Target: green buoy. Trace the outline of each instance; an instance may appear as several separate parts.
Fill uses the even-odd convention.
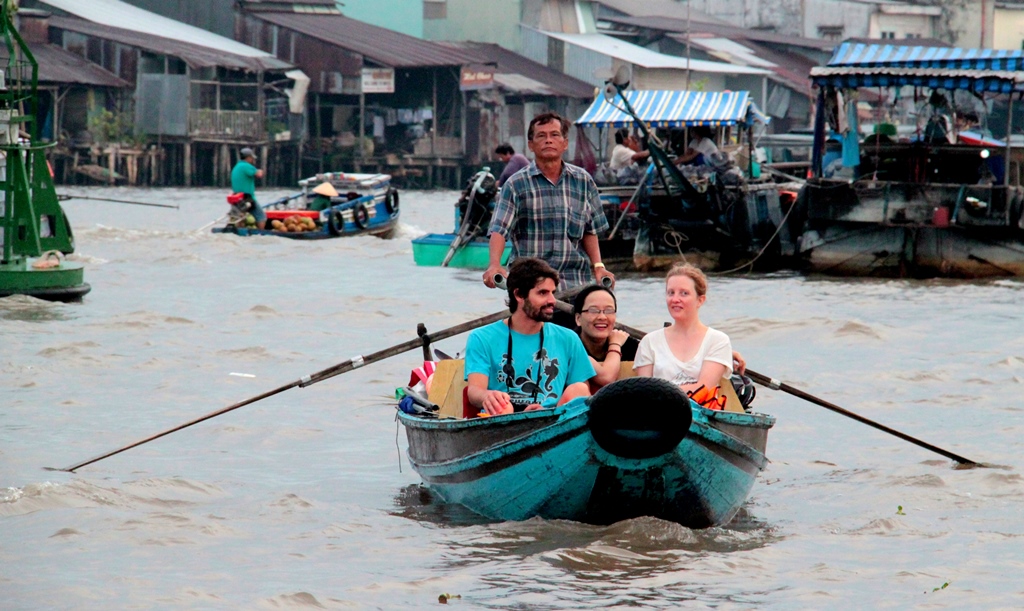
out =
[[[54,301],[78,301],[92,288],[85,282],[83,264],[65,260],[64,256],[74,252],[73,233],[59,201],[44,151],[54,143],[39,144],[35,118],[38,106],[38,64],[13,24],[13,4],[6,0],[0,0],[0,31],[8,54],[7,63],[0,75],[0,186],[4,194],[0,213],[0,297],[21,294]]]

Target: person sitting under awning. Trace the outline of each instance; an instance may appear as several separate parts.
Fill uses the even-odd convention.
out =
[[[692,138],[686,151],[674,161],[676,165],[708,165],[712,155],[718,152],[718,148],[714,141],[714,131],[711,127],[705,126],[696,126],[689,129]]]

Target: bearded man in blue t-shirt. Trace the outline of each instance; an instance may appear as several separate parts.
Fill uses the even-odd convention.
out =
[[[472,331],[467,342],[465,366],[468,399],[472,405],[493,415],[555,407],[577,397],[590,395],[588,380],[596,374],[579,336],[569,329],[549,323],[554,313],[558,273],[541,259],[527,257],[514,260],[506,280],[511,318]]]

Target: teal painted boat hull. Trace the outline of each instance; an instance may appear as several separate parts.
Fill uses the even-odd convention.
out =
[[[673,447],[654,456],[632,457],[608,451],[595,438],[589,399],[578,399],[558,408],[475,419],[435,419],[399,413],[409,441],[409,460],[428,488],[447,502],[458,503],[492,520],[521,520],[537,517],[605,524],[642,516],[653,516],[696,529],[727,524],[746,501],[757,476],[766,463],[765,451],[768,430],[774,425],[774,417],[758,414],[711,411],[690,403],[691,417],[686,436]],[[634,430],[638,446],[650,445]]]
[[[417,265],[424,266],[440,266],[445,258],[456,235],[452,233],[440,234],[435,233],[422,236],[412,240],[414,260]],[[447,267],[475,269],[486,269],[489,261],[489,241],[485,238],[479,237],[462,246],[455,254],[449,263]],[[511,246],[506,246],[501,261],[502,265],[506,264],[511,251]]]

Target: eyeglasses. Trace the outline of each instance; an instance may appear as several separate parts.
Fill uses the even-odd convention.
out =
[[[596,315],[601,314],[608,316],[612,315],[616,313],[616,308],[612,307],[607,307],[602,309],[595,307],[590,307],[583,310],[583,313],[585,313],[596,316]]]
[[[538,132],[534,134],[533,139],[535,141],[542,142],[548,139],[555,141],[564,139],[564,137],[560,130],[555,132],[548,133],[542,132]]]

